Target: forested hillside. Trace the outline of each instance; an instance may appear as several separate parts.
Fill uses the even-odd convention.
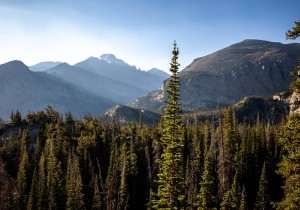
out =
[[[1,172],[0,196],[2,209],[142,209],[151,208],[153,192],[157,191],[157,179],[163,146],[161,141],[162,127],[149,127],[142,124],[131,124],[120,126],[113,122],[105,123],[88,116],[83,119],[74,120],[69,113],[63,120],[57,112],[49,109],[42,112],[28,114],[22,122],[17,116],[11,123],[2,126],[0,138]],[[215,122],[208,121],[200,124],[185,124],[182,136],[184,144],[183,160],[184,166],[184,194],[187,208],[196,208],[207,203],[212,207],[227,209],[236,209],[240,206],[245,206],[252,210],[255,205],[270,205],[272,201],[280,201],[283,196],[282,186],[284,181],[276,172],[278,163],[282,158],[282,149],[278,141],[283,125],[272,125],[258,122],[256,125],[240,124],[235,120],[232,109],[227,109],[225,117]],[[260,204],[260,200],[266,200],[264,204]],[[264,190],[263,194],[259,193]]]

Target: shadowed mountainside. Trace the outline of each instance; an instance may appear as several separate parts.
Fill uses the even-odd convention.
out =
[[[280,92],[289,90],[289,85],[292,80],[289,72],[294,70],[297,63],[296,59],[300,54],[300,47],[296,44],[286,44],[257,40],[246,40],[239,43],[235,44],[209,55],[195,59],[192,63],[179,73],[181,88],[181,101],[183,110],[211,110],[224,107],[235,103],[246,96],[258,96],[271,95]],[[166,81],[164,81],[163,86],[159,89],[135,100],[131,105],[133,107],[151,110],[160,112],[164,106]]]

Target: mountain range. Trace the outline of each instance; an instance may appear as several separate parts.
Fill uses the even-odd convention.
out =
[[[149,125],[158,122],[164,107],[166,98],[165,89],[169,75],[162,71],[154,68],[148,71],[143,71],[127,64],[127,63],[111,54],[105,54],[99,57],[91,57],[74,65],[61,62],[42,62],[29,68],[20,61],[13,61],[0,65],[0,115],[4,120],[8,119],[12,110],[19,110],[23,115],[30,111],[42,110],[49,105],[61,113],[72,112],[74,116],[79,117],[88,112],[93,115],[101,115],[107,119],[116,118],[120,121],[128,121],[133,120],[138,122],[142,109],[144,117]],[[209,55],[195,59],[191,64],[179,72],[181,88],[181,102],[184,113],[192,113],[196,111],[209,111],[235,104],[243,98],[248,97],[241,109],[240,113],[243,113],[244,107],[261,106],[261,109],[248,109],[254,117],[257,111],[277,110],[276,105],[281,106],[278,110],[282,113],[286,112],[286,106],[265,98],[262,99],[258,96],[269,96],[289,89],[289,85],[292,80],[290,73],[297,64],[296,58],[300,55],[300,47],[296,44],[284,44],[259,40],[244,40]]]
[[[42,110],[49,105],[52,106],[56,110],[62,113],[67,112],[71,112],[76,116],[84,115],[85,113],[89,112],[93,114],[100,114],[115,103],[103,97],[98,97],[75,86],[65,83],[58,79],[44,72],[32,72],[25,64],[20,61],[12,61],[7,63],[0,65],[0,96],[1,100],[0,107],[0,116],[4,119],[8,119],[12,111],[19,110],[23,115],[30,111]]]
[[[265,96],[288,90],[292,77],[289,73],[294,70],[297,65],[297,58],[300,54],[300,49],[298,44],[284,44],[273,42],[258,40],[245,40],[241,42],[230,46],[209,55],[195,59],[194,61],[179,73],[181,88],[181,101],[183,110],[198,111],[212,110],[234,104],[243,98],[249,96]],[[167,81],[164,82],[160,89],[152,92],[138,99],[131,104],[132,107],[154,111],[161,112],[165,104],[166,97],[165,90]]]
[[[29,111],[41,110],[50,105],[56,110],[62,113],[67,112],[72,112],[74,116],[78,117],[83,115],[88,112],[93,115],[100,115],[108,108],[116,104],[126,104],[133,100],[137,97],[145,94],[150,90],[156,89],[161,85],[162,81],[168,77],[168,74],[160,70],[143,71],[130,66],[110,53],[109,55],[104,55],[99,58],[90,58],[73,66],[66,63],[58,62],[43,62],[28,68],[25,64],[20,61],[13,61],[0,65],[0,96],[1,100],[0,109],[0,115],[3,119],[7,119],[12,111],[18,110],[25,115]],[[139,86],[137,83],[143,80],[144,84]]]

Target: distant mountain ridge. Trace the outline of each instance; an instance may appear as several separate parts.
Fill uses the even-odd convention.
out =
[[[113,101],[117,104],[121,103],[125,104],[139,96],[144,95],[147,91],[130,85],[120,81],[116,82],[116,81],[112,79],[84,69],[74,66],[72,66],[66,63],[63,63],[56,66],[45,71],[47,73],[63,81],[78,87],[84,90],[92,93],[98,96],[107,98]]]
[[[29,68],[31,71],[38,72],[44,71],[48,69],[58,65],[62,63],[63,62],[44,61],[46,62],[41,62],[35,65],[31,66],[29,66]]]
[[[94,115],[99,115],[115,103],[108,99],[94,95],[69,84],[64,83],[60,80],[55,78],[44,72],[32,72],[25,64],[20,61],[12,61],[7,63],[0,65],[0,96],[1,100],[0,107],[0,116],[4,119],[8,119],[10,114],[14,110],[19,110],[24,115],[29,111],[34,111],[41,110],[50,105],[56,110],[62,113],[67,112],[72,112],[73,115],[79,117],[89,112]]]
[[[129,65],[120,59],[117,59],[114,55],[108,54],[104,54],[99,58],[93,57],[89,57],[89,58],[74,65],[74,66],[97,74],[111,79],[117,82],[121,82],[145,91],[144,94],[155,89],[159,88],[162,82],[170,76],[161,70],[157,71],[161,73],[153,73],[153,71],[148,72],[138,69],[134,66]]]
[[[209,55],[195,59],[194,61],[179,73],[181,88],[181,101],[183,110],[211,110],[224,107],[235,103],[246,96],[259,96],[272,95],[278,92],[287,91],[292,80],[289,72],[294,70],[297,63],[296,59],[300,54],[300,47],[296,44],[284,44],[259,40],[245,40],[241,42],[230,46]],[[164,101],[166,98],[165,90],[166,86],[166,80],[160,89],[138,99],[132,102],[130,106],[155,111],[162,111],[165,105]]]
[[[90,57],[74,65],[70,65],[66,63],[58,62],[42,62],[30,67],[30,70],[37,72],[38,71],[43,71],[63,81],[83,89],[99,96],[104,97],[116,102],[116,104],[127,104],[138,97],[142,96],[158,88],[164,80],[168,78],[168,74],[161,70],[154,68],[148,71],[143,71],[133,66],[131,66],[122,60],[117,58],[114,54],[104,54],[99,57]]]
[[[42,62],[29,68],[25,64],[20,61],[13,61],[0,65],[0,96],[1,100],[0,109],[0,116],[7,120],[12,110],[19,110],[23,115],[30,111],[42,110],[49,105],[61,113],[68,112],[72,112],[77,117],[89,112],[93,115],[100,115],[108,108],[116,104],[126,104],[136,98],[145,94],[150,90],[157,89],[162,81],[168,77],[168,75],[159,70],[148,72],[139,70],[110,54],[105,54],[97,58],[92,57],[76,65],[72,66],[66,63],[58,62]]]

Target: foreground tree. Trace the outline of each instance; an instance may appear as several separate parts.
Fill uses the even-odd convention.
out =
[[[183,147],[184,147],[182,135],[183,129],[183,125],[181,117],[179,104],[180,98],[179,94],[180,88],[178,73],[179,65],[177,62],[179,51],[176,45],[176,41],[174,44],[173,54],[170,71],[172,75],[167,84],[167,107],[165,110],[165,114],[163,117],[163,131],[161,142],[163,150],[160,162],[160,170],[158,184],[158,191],[157,195],[158,199],[154,203],[154,208],[161,209],[184,209],[184,186],[183,163]]]
[[[279,165],[278,173],[282,175],[285,180],[284,189],[284,194],[285,194],[284,198],[278,205],[278,209],[297,209],[300,205],[300,145],[300,114],[292,114],[289,118],[287,125],[283,129],[283,133],[280,140],[280,143],[283,148],[284,154],[282,160]]]
[[[260,210],[264,210],[271,209],[270,199],[268,182],[266,172],[266,167],[265,162],[262,169],[262,171],[261,176],[259,182],[259,186],[256,199],[255,208],[255,209]]]
[[[202,176],[202,180],[200,184],[201,188],[200,187],[199,200],[199,206],[198,208],[199,210],[204,209],[216,209],[216,200],[214,187],[214,181],[215,183],[214,177],[212,164],[210,154],[210,152],[208,151],[205,157],[204,167],[204,171]]]
[[[285,196],[283,200],[277,204],[277,209],[299,209],[300,203],[300,140],[300,113],[293,113],[289,118],[286,126],[282,130],[282,135],[280,139],[280,143],[282,147],[283,151],[283,156],[281,161],[279,167],[278,173],[285,179],[285,183],[283,187]],[[295,27],[291,30],[288,31],[286,35],[287,39],[295,39],[300,36],[300,21],[295,22]],[[300,64],[298,67],[298,74],[294,74],[296,79],[291,85],[292,90],[298,94],[300,90]]]

